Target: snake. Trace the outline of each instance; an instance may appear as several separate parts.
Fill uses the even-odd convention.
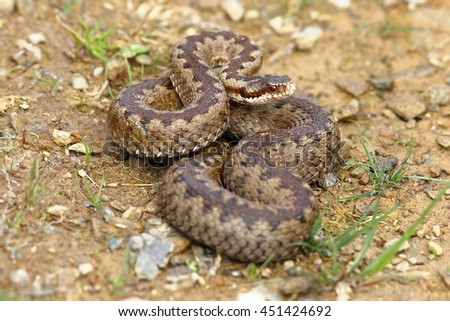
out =
[[[246,36],[227,31],[206,31],[186,37],[171,49],[169,66],[169,76],[145,79],[126,86],[119,94],[109,109],[107,123],[111,137],[130,153],[153,159],[175,159],[174,164],[165,171],[158,189],[158,204],[162,217],[189,238],[237,261],[258,263],[269,259],[276,261],[292,258],[300,253],[299,242],[308,238],[318,213],[311,184],[322,181],[326,173],[333,171],[339,163],[340,134],[336,119],[325,109],[308,100],[295,95],[296,83],[287,75],[257,74],[262,64],[262,53],[256,43]]]

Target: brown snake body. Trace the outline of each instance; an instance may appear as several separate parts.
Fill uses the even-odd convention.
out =
[[[157,157],[171,157],[188,154],[209,145],[227,130],[227,135],[242,140],[228,152],[228,156],[208,150],[199,156],[187,159],[170,168],[164,176],[159,191],[159,202],[163,216],[174,226],[191,238],[237,260],[260,262],[270,257],[275,260],[290,258],[299,252],[299,247],[290,244],[306,238],[317,215],[313,194],[308,183],[317,181],[337,165],[340,136],[336,121],[327,111],[306,100],[290,96],[296,87],[288,77],[271,75],[253,76],[261,64],[261,54],[255,44],[246,37],[227,32],[205,32],[199,35],[187,37],[171,51],[170,78],[148,79],[128,86],[119,95],[108,114],[108,126],[113,137],[132,153]],[[240,102],[230,106],[229,99]],[[218,77],[213,70],[219,68]]]

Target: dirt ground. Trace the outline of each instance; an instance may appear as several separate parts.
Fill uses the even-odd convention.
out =
[[[385,243],[402,235],[443,187],[450,173],[450,2],[443,0],[414,5],[412,1],[354,1],[345,9],[326,1],[241,1],[245,16],[233,22],[220,1],[117,1],[50,0],[46,1],[20,1],[13,12],[0,11],[0,241],[0,299],[90,300],[117,300],[133,298],[156,300],[231,300],[252,290],[281,299],[321,300],[450,300],[450,193],[445,195],[409,240],[409,248],[400,251],[382,272],[358,281],[357,274],[382,250]],[[380,158],[402,160],[407,152],[410,135],[414,135],[412,154],[405,167],[406,175],[429,177],[435,181],[407,178],[382,192],[381,210],[400,204],[380,225],[362,266],[351,275],[339,273],[323,282],[324,271],[332,265],[330,257],[310,251],[286,263],[270,263],[254,280],[249,276],[248,265],[200,253],[201,249],[179,235],[172,236],[175,248],[156,277],[136,277],[130,240],[148,230],[151,224],[167,225],[160,222],[152,201],[158,193],[156,184],[165,170],[142,166],[133,156],[124,162],[105,151],[111,147],[106,126],[107,111],[111,102],[128,81],[166,75],[170,47],[185,36],[203,30],[229,30],[246,35],[258,42],[264,52],[265,62],[260,73],[288,74],[297,82],[298,91],[331,111],[339,118],[342,137],[346,142],[344,154],[347,164],[337,172],[338,182],[328,189],[315,188],[320,208],[336,199],[373,190],[372,175],[354,162],[367,162],[357,134],[361,127]],[[341,232],[359,218],[375,197],[366,197],[329,206],[320,231],[326,236]],[[83,36],[80,18],[92,29],[96,22],[101,33],[113,27],[105,62],[91,54],[71,36],[70,28]],[[139,43],[150,50],[141,59],[151,60],[143,66],[132,57],[128,59],[129,75],[119,50]],[[357,239],[338,253],[338,260],[345,269],[361,249],[362,240]],[[292,268],[303,271],[313,279],[323,279],[313,286],[295,286]],[[75,150],[74,144],[83,141],[93,150],[86,155]],[[214,272],[203,269],[200,256],[214,260]],[[28,36],[41,32],[46,39],[32,46]],[[298,33],[311,25],[316,32],[306,36]]]

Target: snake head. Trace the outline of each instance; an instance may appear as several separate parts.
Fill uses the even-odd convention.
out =
[[[228,93],[231,100],[244,104],[262,104],[282,99],[291,95],[295,92],[296,88],[295,82],[290,77],[268,74],[268,75],[248,77],[245,81],[246,86],[241,88],[228,90]]]

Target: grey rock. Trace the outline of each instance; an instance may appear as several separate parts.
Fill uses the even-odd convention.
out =
[[[168,255],[172,249],[172,243],[165,240],[154,239],[149,242],[146,242],[143,248],[139,254],[136,261],[135,266],[135,272],[138,278],[151,280],[157,276],[159,272],[159,268],[164,267],[168,262]]]
[[[384,171],[387,172],[391,171],[398,163],[398,159],[395,157],[390,156],[386,157],[377,156],[376,159],[377,166]]]
[[[386,76],[385,77],[381,77],[373,78],[371,82],[374,87],[380,90],[390,90],[392,89],[394,84],[394,80],[390,77]]]
[[[444,85],[436,85],[428,87],[426,94],[427,102],[427,106],[428,110],[435,110],[442,106],[446,105],[450,103],[450,86]]]
[[[122,244],[124,239],[123,238],[119,238],[113,237],[108,239],[107,244],[109,249],[114,251],[115,250],[119,248]]]
[[[321,182],[322,186],[328,188],[333,186],[338,182],[338,178],[332,173],[326,173],[323,178],[323,182]]]
[[[128,245],[131,250],[135,251],[143,249],[144,245],[144,240],[142,236],[140,235],[132,235],[129,240]]]
[[[358,97],[362,95],[369,89],[369,85],[364,79],[357,77],[339,77],[335,79],[335,83],[337,87],[343,90],[351,95],[355,97]]]
[[[424,103],[413,95],[404,93],[402,94],[396,95],[387,101],[387,107],[393,111],[397,116],[406,121],[413,119],[420,116],[426,112],[426,107]]]

